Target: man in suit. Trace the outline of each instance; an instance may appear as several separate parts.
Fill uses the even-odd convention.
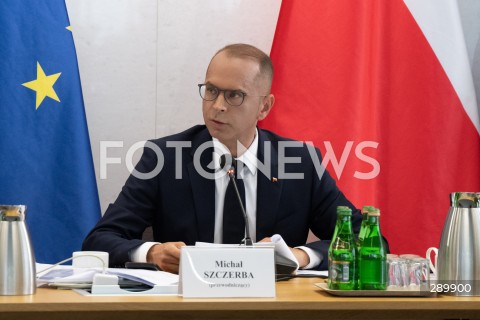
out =
[[[127,261],[148,262],[157,263],[164,271],[178,272],[180,247],[198,242],[230,242],[230,226],[224,223],[232,217],[226,209],[234,200],[225,200],[228,193],[229,178],[220,162],[221,154],[228,153],[241,164],[236,170],[243,183],[246,212],[253,241],[265,241],[274,234],[281,235],[299,261],[301,267],[307,268],[326,269],[328,245],[335,227],[337,205],[352,207],[354,231],[358,232],[361,215],[339,190],[334,181],[321,165],[321,157],[318,149],[300,142],[287,139],[257,127],[257,123],[268,115],[276,99],[270,91],[273,75],[273,68],[270,58],[260,50],[250,45],[235,44],[227,46],[216,53],[209,64],[204,83],[198,86],[203,102],[203,114],[205,125],[193,127],[181,133],[148,142],[136,169],[128,179],[116,201],[109,206],[105,214],[84,241],[83,250],[102,250],[110,253],[110,266],[122,266]],[[140,239],[147,226],[152,226],[155,242],[145,242]],[[322,240],[305,245],[309,229]]]

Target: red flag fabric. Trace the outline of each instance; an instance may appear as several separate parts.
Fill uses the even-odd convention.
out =
[[[358,207],[373,205],[382,210],[381,224],[383,232],[389,240],[392,253],[414,253],[424,255],[427,247],[438,246],[449,205],[449,193],[456,191],[480,191],[480,138],[477,119],[472,119],[461,99],[432,47],[406,3],[400,0],[381,1],[377,0],[352,1],[348,0],[283,0],[271,53],[275,69],[272,91],[276,97],[275,105],[269,116],[261,123],[262,127],[302,141],[311,141],[322,150],[328,169],[348,198]],[[451,29],[450,21],[433,21],[433,29],[444,24]],[[437,7],[446,1],[436,1]]]

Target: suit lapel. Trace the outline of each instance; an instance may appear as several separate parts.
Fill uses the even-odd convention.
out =
[[[268,166],[270,161],[270,167],[271,171],[268,177],[268,172],[262,173],[259,167],[257,174],[257,218],[256,227],[257,233],[256,238],[258,242],[265,237],[269,237],[273,235],[275,224],[277,217],[278,208],[282,191],[283,184],[283,180],[278,179],[278,153],[276,147],[278,147],[268,140],[266,134],[260,129],[258,129],[259,138],[258,155],[258,160]],[[268,154],[270,154],[270,159],[268,159]]]
[[[208,165],[212,162],[212,148],[205,149],[206,143],[211,144],[212,140],[206,128],[198,134],[192,141],[191,161],[187,165],[194,200],[194,204],[197,222],[198,240],[205,242],[214,242],[215,210],[215,181],[213,178],[214,169],[208,169]],[[198,170],[195,167],[195,162],[197,162],[197,167],[200,163],[202,169]],[[203,176],[212,175],[207,178]]]

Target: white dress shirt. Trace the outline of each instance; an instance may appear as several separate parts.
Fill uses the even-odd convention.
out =
[[[256,134],[253,143],[238,157],[234,159],[244,164],[238,167],[238,177],[244,181],[245,191],[245,210],[247,215],[250,234],[252,242],[256,242],[256,223],[257,183],[257,161],[258,139],[258,134]],[[227,172],[230,168],[220,168],[220,156],[230,151],[217,139],[213,138],[214,152],[213,158],[215,169],[215,222],[214,243],[222,243],[223,229],[223,220],[224,200],[227,187],[230,179]]]

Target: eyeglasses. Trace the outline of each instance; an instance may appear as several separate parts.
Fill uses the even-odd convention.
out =
[[[223,92],[224,98],[227,103],[232,106],[240,106],[243,102],[247,93],[240,90],[223,90],[209,84],[198,84],[199,89],[199,93],[202,99],[206,101],[212,101],[216,100],[220,93]],[[247,96],[260,97],[266,97],[266,95],[261,95],[257,96],[251,95]]]

